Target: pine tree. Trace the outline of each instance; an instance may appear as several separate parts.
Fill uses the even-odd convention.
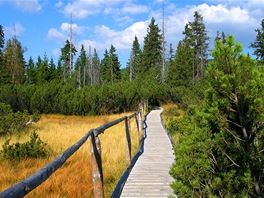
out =
[[[37,65],[37,84],[41,85],[42,84],[47,83],[49,80],[49,61],[46,53],[45,52],[43,60],[39,57],[38,56],[38,61],[36,65]]]
[[[143,51],[140,58],[141,62],[140,71],[141,76],[146,76],[146,74],[148,74],[152,76],[152,77],[156,79],[161,80],[161,76],[160,74],[162,66],[162,37],[160,33],[160,30],[157,24],[155,24],[155,20],[156,19],[152,18],[147,30],[147,34],[144,38],[144,46]]]
[[[140,70],[140,56],[142,52],[141,48],[140,50],[140,45],[137,36],[135,36],[132,47],[130,56],[130,60],[128,64],[129,76],[129,80],[132,81],[134,79],[136,79]]]
[[[174,60],[174,51],[172,45],[172,43],[170,43],[169,54],[169,58],[168,63],[169,61],[169,67],[171,65]]]
[[[3,70],[4,80],[6,83],[17,84],[23,84],[25,81],[26,68],[25,70],[26,65],[23,54],[24,53],[24,49],[22,48],[21,44],[17,39],[16,37],[13,37],[12,40],[10,39],[7,41],[7,45],[5,49],[4,57]]]
[[[175,60],[171,62],[168,73],[168,83],[169,83],[171,87],[184,86],[188,86],[191,84],[193,76],[192,63],[192,50],[190,46],[188,46],[188,42],[186,43],[184,39],[183,41],[178,42],[177,50],[175,56]]]
[[[224,32],[223,31],[220,37],[219,32],[220,31],[217,31],[217,35],[215,39],[215,41],[222,39],[222,42],[225,43],[226,43],[226,36]]]
[[[92,56],[92,50],[91,46],[89,46],[88,57],[87,56],[86,67],[86,74],[87,84],[93,84],[93,71]]]
[[[73,64],[73,58],[77,51],[73,44],[68,41],[70,40],[66,40],[66,42],[63,48],[61,48],[61,55],[60,60],[62,61],[63,69],[63,75],[64,81],[68,79],[73,70],[72,66]]]
[[[215,42],[215,48],[211,54],[214,59],[209,64],[207,71],[208,88],[203,108],[198,109],[189,109],[189,114],[187,123],[183,123],[185,128],[176,149],[177,163],[173,165],[171,173],[176,179],[173,185],[176,194],[181,197],[262,197],[264,185],[264,157],[263,153],[264,147],[264,133],[263,129],[264,117],[264,94],[262,90],[264,89],[264,67],[256,67],[256,61],[246,55],[242,54],[242,44],[234,42],[234,36],[227,36],[225,43],[221,38]]]
[[[112,83],[117,82],[121,80],[121,76],[120,63],[117,56],[115,47],[112,44],[109,51],[105,50],[104,57],[101,63],[101,73],[102,81],[104,82],[108,82],[114,84]]]
[[[32,84],[36,83],[37,79],[36,81],[37,77],[37,70],[36,70],[34,61],[32,57],[30,57],[27,65],[27,82],[28,84]]]
[[[49,62],[48,68],[49,72],[49,76],[48,80],[49,82],[56,79],[56,66],[54,62],[54,58],[53,60],[52,56]]]
[[[251,42],[251,47],[254,48],[255,48],[254,55],[256,55],[259,60],[263,63],[264,63],[264,19],[262,19],[261,25],[261,29],[259,29],[259,28],[254,31],[257,32],[256,41],[252,43]]]
[[[0,25],[0,58],[3,58],[3,51],[5,39],[4,36],[4,32],[3,27],[4,26]]]
[[[76,61],[75,70],[77,78],[77,83],[78,81],[79,88],[85,86],[86,79],[85,70],[87,58],[86,56],[86,52],[84,48],[84,45],[81,45],[81,49],[80,54]]]
[[[109,55],[108,50],[105,50],[104,56],[101,62],[100,69],[101,67],[100,73],[102,83],[103,82],[111,82],[111,74],[110,59]]]
[[[112,44],[109,51],[110,60],[111,74],[111,83],[117,82],[121,80],[121,72],[120,67],[121,67],[120,63],[118,59],[118,55],[116,54],[116,50],[114,46]]]
[[[132,47],[130,54],[130,58],[128,64],[127,62],[128,75],[127,75],[130,81],[131,81],[137,78],[138,74],[140,70],[140,56],[142,52],[140,48],[140,47],[137,36],[135,36]]]
[[[4,26],[0,25],[0,83],[2,83],[3,66],[4,53],[3,52],[5,39],[4,38],[4,34],[3,27]]]
[[[102,83],[100,81],[100,60],[97,52],[95,48],[94,51],[92,60],[93,70],[93,74],[94,84],[98,84]]]
[[[193,50],[192,59],[193,57],[193,69],[194,73],[193,74],[194,78],[193,80],[194,82],[204,77],[204,72],[206,68],[207,64],[208,51],[209,41],[209,37],[207,36],[207,32],[203,18],[201,14],[196,11],[194,14],[194,21],[192,22],[188,22],[188,24],[186,24],[185,29],[183,33],[185,36],[185,41]]]
[[[64,78],[63,74],[63,70],[62,61],[60,60],[58,60],[56,72],[56,78],[55,79],[59,80],[63,80]]]

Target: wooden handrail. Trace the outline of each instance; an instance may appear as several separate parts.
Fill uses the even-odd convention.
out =
[[[146,113],[147,101],[144,101],[140,103],[138,111],[129,116],[125,116],[113,121],[107,123],[102,125],[97,128],[89,130],[79,141],[70,147],[54,160],[29,177],[22,181],[15,184],[9,188],[4,191],[0,193],[0,198],[8,198],[23,197],[45,181],[59,168],[64,164],[67,159],[71,156],[86,142],[89,137],[91,138],[91,153],[93,185],[93,191],[94,197],[104,197],[103,186],[103,175],[101,155],[101,149],[100,140],[98,136],[102,133],[107,129],[125,120],[125,128],[127,144],[127,161],[129,166],[131,162],[131,148],[130,125],[130,120],[135,116],[138,135],[138,142],[140,142],[139,138],[139,134],[142,130],[144,117]]]

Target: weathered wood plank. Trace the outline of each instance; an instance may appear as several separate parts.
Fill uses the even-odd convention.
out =
[[[168,136],[165,130],[162,125],[160,115],[163,109],[158,109],[150,112],[147,117],[145,125],[146,127],[146,137],[144,145],[144,149],[143,154],[139,157],[130,174],[127,180],[120,197],[126,198],[133,197],[167,197],[173,193],[173,190],[169,186],[173,179],[169,174],[170,167],[174,161],[174,157],[173,152],[172,145]]]

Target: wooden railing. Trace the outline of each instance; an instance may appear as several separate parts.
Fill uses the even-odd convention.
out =
[[[129,116],[126,116],[100,126],[98,128],[92,129],[88,132],[76,143],[63,152],[61,155],[34,174],[22,181],[17,183],[4,191],[0,193],[0,198],[6,198],[23,197],[33,190],[42,183],[46,180],[59,168],[64,164],[66,160],[76,152],[87,140],[90,137],[91,146],[90,147],[92,171],[93,191],[93,196],[97,198],[98,197],[104,197],[103,182],[103,175],[101,153],[101,146],[99,136],[102,133],[107,129],[125,120],[126,146],[126,159],[129,168],[131,165],[131,148],[130,125],[130,119],[135,118],[136,120],[138,143],[140,144],[142,141],[140,137],[140,133],[143,134],[143,124],[145,116],[147,112],[148,105],[148,101],[144,101],[139,104],[138,111],[133,114]],[[119,190],[115,190],[114,194],[119,194]],[[123,186],[122,181],[119,185]]]

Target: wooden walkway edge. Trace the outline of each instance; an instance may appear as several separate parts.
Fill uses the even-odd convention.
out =
[[[170,186],[170,183],[172,183],[173,179],[169,174],[170,168],[175,158],[173,154],[173,150],[171,142],[161,122],[160,114],[162,113],[163,109],[159,108],[151,111],[147,116],[145,124],[146,136],[144,144],[143,152],[138,159],[136,163],[131,171],[127,180],[124,186],[120,197],[124,198],[157,197],[167,197],[173,194],[173,191]]]

